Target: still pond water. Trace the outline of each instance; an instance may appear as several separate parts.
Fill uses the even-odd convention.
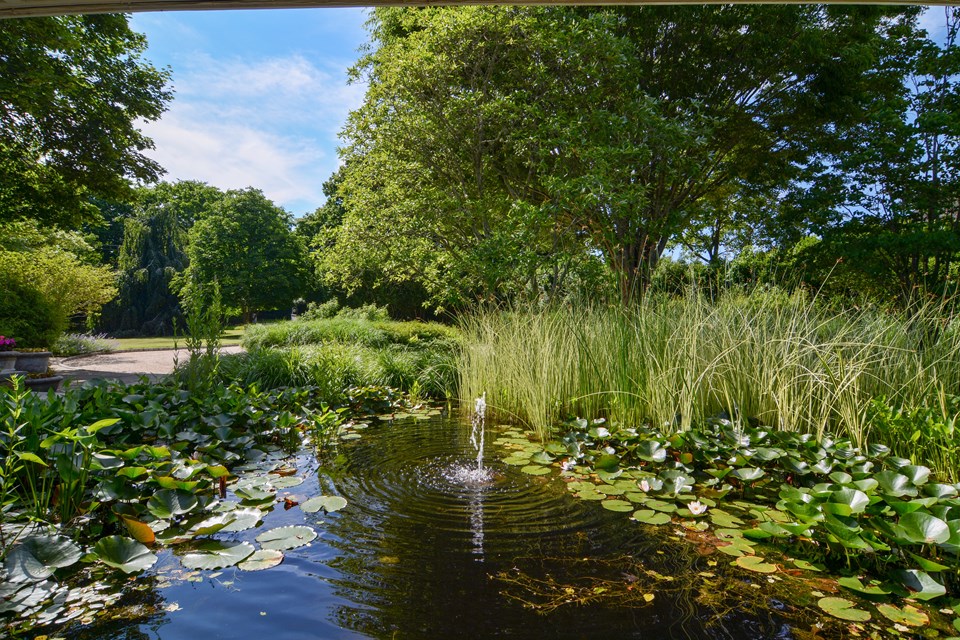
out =
[[[488,427],[486,461],[494,477],[487,483],[467,482],[458,471],[476,465],[468,427],[446,418],[375,423],[338,446],[338,454],[320,464],[308,453],[292,460],[305,483],[279,493],[297,501],[322,493],[343,496],[349,504],[340,512],[311,514],[277,504],[260,528],[218,538],[251,541],[267,527],[309,524],[321,535],[308,546],[286,551],[283,563],[267,571],[247,572],[232,568],[216,571],[186,572],[171,551],[162,551],[158,564],[121,599],[118,619],[56,630],[58,636],[76,639],[161,639],[165,640],[359,638],[802,638],[816,621],[787,620],[764,579],[731,570],[673,532],[663,532],[569,495],[555,471],[537,478],[499,462],[505,453],[489,443],[497,437],[497,427]]]

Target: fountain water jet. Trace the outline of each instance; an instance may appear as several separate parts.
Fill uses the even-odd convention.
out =
[[[483,466],[483,460],[485,433],[486,393],[475,400],[474,410],[471,420],[471,433],[470,440],[477,453],[475,469],[464,465],[456,465],[450,469],[446,475],[452,481],[471,487],[483,486],[489,484],[495,477],[493,471]]]

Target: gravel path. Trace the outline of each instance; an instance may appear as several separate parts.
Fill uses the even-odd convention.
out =
[[[98,379],[112,379],[128,383],[137,382],[142,375],[151,380],[156,380],[172,372],[176,358],[185,359],[189,356],[185,349],[171,350],[124,352],[62,358],[54,358],[51,362],[51,366],[59,375],[63,375],[66,381],[82,381]],[[243,350],[241,346],[228,346],[221,349],[221,354],[237,353]]]

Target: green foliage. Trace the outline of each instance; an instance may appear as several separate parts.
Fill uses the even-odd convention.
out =
[[[172,335],[174,322],[181,314],[180,302],[173,285],[175,278],[185,270],[188,264],[187,251],[188,232],[194,221],[208,215],[214,205],[222,199],[223,194],[215,188],[193,181],[182,181],[174,184],[161,183],[152,188],[145,188],[138,191],[133,214],[124,221],[123,242],[119,250],[118,263],[120,274],[118,299],[105,309],[101,325],[109,331],[150,335]]]
[[[472,398],[487,392],[488,403],[502,417],[522,420],[546,438],[556,420],[570,414],[609,417],[613,420],[683,431],[721,413],[742,424],[752,419],[775,429],[800,431],[822,436],[826,430],[842,434],[860,446],[876,441],[900,448],[893,435],[870,427],[868,409],[873,398],[884,396],[895,406],[935,405],[937,399],[960,385],[960,333],[942,328],[938,308],[929,308],[912,315],[881,312],[872,308],[838,311],[822,308],[803,295],[761,289],[749,294],[730,292],[712,303],[691,290],[681,299],[648,298],[631,309],[575,309],[477,314],[464,319],[462,359],[459,366],[461,397]],[[954,473],[936,460],[926,460],[947,476]]]
[[[220,360],[220,340],[225,326],[222,299],[218,281],[214,280],[211,284],[204,286],[193,286],[188,289],[188,297],[185,301],[184,327],[185,331],[184,337],[188,358],[185,363],[176,362],[175,376],[188,389],[193,393],[206,394],[210,385],[215,383]]]
[[[244,321],[249,323],[254,312],[261,309],[289,308],[303,286],[303,272],[307,257],[302,242],[292,231],[292,219],[289,214],[272,203],[259,190],[228,191],[223,198],[215,203],[210,212],[192,226],[188,251],[189,266],[180,279],[182,295],[189,296],[189,288],[218,280],[224,301],[243,314]]]
[[[614,279],[624,301],[645,287],[668,244],[703,244],[689,234],[708,234],[708,258],[716,260],[731,228],[751,226],[836,128],[857,119],[868,88],[874,89],[873,65],[885,44],[910,31],[915,10],[810,6],[742,6],[691,7],[515,8],[473,7],[377,10],[371,22],[372,44],[353,72],[368,82],[365,104],[348,119],[341,193],[344,211],[332,249],[317,252],[326,276],[350,291],[373,284],[419,282],[440,309],[455,309],[477,301],[556,300],[574,296],[595,298],[597,289]],[[896,85],[894,70],[882,78]]]
[[[50,350],[57,356],[72,356],[108,352],[116,350],[118,346],[118,342],[107,339],[104,334],[98,335],[90,335],[67,333],[60,336]]]
[[[388,321],[380,320],[376,321],[347,317],[335,317],[325,320],[303,320],[248,326],[245,332],[243,342],[248,351],[269,347],[300,346],[330,342],[339,342],[371,347],[381,347],[390,344],[409,345],[413,346],[455,342],[459,339],[459,332],[456,328],[438,323]]]
[[[21,282],[17,279],[7,279],[0,276],[0,334],[16,339],[18,346],[25,348],[30,347],[48,348],[54,344],[66,327],[67,320],[60,309],[42,292],[35,287]]]
[[[70,227],[97,216],[97,210],[87,202],[90,195],[121,199],[130,193],[129,179],[155,181],[162,169],[142,153],[154,145],[138,130],[138,120],[157,120],[173,95],[165,86],[170,73],[156,69],[142,58],[147,45],[144,37],[130,30],[126,14],[107,14],[7,20],[0,23],[0,50],[7,52],[0,61],[0,190],[0,218],[4,221],[31,218]]]

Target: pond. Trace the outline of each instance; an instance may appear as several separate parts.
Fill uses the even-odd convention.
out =
[[[75,639],[99,638],[232,639],[512,637],[525,638],[653,638],[806,638],[818,623],[778,601],[772,578],[738,570],[673,531],[658,530],[570,495],[556,471],[538,477],[501,462],[504,453],[495,440],[504,427],[488,427],[486,464],[491,477],[483,482],[463,471],[476,465],[469,427],[443,416],[425,420],[382,421],[362,426],[320,463],[307,452],[286,461],[305,482],[279,491],[281,498],[259,528],[215,537],[251,542],[267,528],[291,525],[309,525],[320,535],[308,545],[286,551],[282,565],[255,573],[233,567],[215,571],[187,571],[173,551],[161,550],[159,562],[146,574],[128,582],[111,621],[104,615],[92,624],[73,623],[50,634]],[[318,494],[343,496],[348,506],[334,513],[307,513],[296,504]]]

